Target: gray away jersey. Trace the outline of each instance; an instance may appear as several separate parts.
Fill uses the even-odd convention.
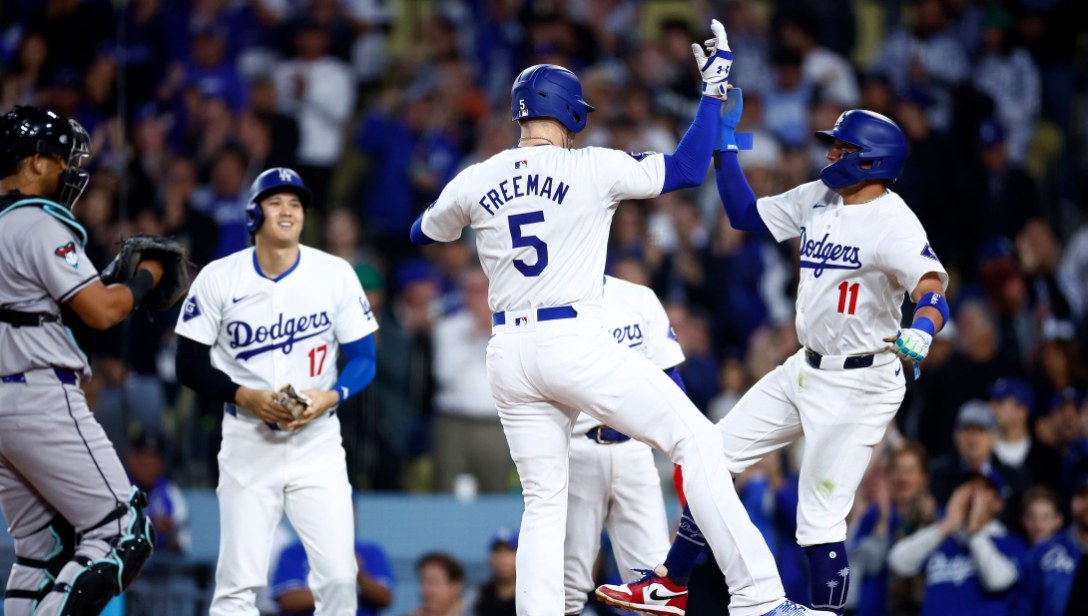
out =
[[[98,278],[98,272],[86,255],[74,231],[38,206],[19,207],[0,217],[0,307],[11,310],[60,316],[60,306]],[[16,327],[0,321],[0,376],[53,367],[69,369],[78,372],[85,380],[90,378],[91,371],[86,359],[63,322],[46,322],[40,327]]]

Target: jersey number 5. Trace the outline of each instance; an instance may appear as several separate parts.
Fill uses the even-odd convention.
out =
[[[536,211],[520,214],[512,215],[508,218],[512,239],[513,248],[531,247],[536,249],[537,256],[536,263],[531,265],[522,260],[517,259],[513,260],[514,267],[526,277],[534,277],[539,276],[548,264],[548,245],[537,236],[529,235],[522,236],[522,226],[529,224],[544,222],[544,211]]]
[[[308,354],[310,361],[310,376],[314,377],[322,374],[324,362],[327,354],[327,345],[323,345],[313,348]]]
[[[838,288],[840,292],[838,304],[838,312],[854,315],[857,303],[860,285],[858,282],[850,286],[848,281],[843,281]],[[848,310],[847,309],[847,295],[850,295]]]

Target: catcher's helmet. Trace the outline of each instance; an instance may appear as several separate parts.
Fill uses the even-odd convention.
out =
[[[90,157],[90,137],[84,128],[77,122],[54,112],[31,106],[17,106],[0,118],[0,177],[5,177],[14,173],[16,164],[24,159],[37,154],[56,156],[63,160],[66,166],[52,199],[70,209],[88,185],[89,173],[81,168],[85,160]]]
[[[585,127],[588,113],[596,109],[584,101],[580,82],[573,72],[557,65],[549,64],[542,64],[530,67],[521,72],[514,82],[511,92],[511,105],[512,121],[537,117],[549,117],[557,120],[573,133],[581,132]]]
[[[262,200],[274,193],[281,192],[291,192],[298,196],[304,208],[308,208],[312,200],[312,192],[307,188],[299,174],[293,170],[285,167],[269,169],[261,173],[254,181],[251,187],[248,201],[246,205],[246,226],[250,234],[255,234],[263,221],[264,217],[260,204]]]
[[[852,110],[843,113],[830,131],[818,131],[814,135],[823,142],[832,143],[837,139],[862,148],[857,152],[843,154],[838,161],[827,166],[820,173],[821,180],[830,188],[843,188],[870,179],[886,179],[894,182],[900,171],[908,152],[907,139],[898,125],[885,116],[867,110]],[[872,161],[872,167],[866,170],[859,165],[866,161]]]

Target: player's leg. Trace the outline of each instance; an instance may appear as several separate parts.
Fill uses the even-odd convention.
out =
[[[725,454],[732,475],[736,476],[753,464],[801,436],[801,424],[794,397],[798,381],[797,374],[800,369],[799,356],[795,355],[784,364],[762,378],[745,394],[737,404],[717,425],[722,434]],[[681,586],[685,586],[706,541],[691,514],[689,506],[685,505],[676,537],[664,563],[668,578]]]
[[[873,449],[880,441],[903,399],[904,391],[902,376],[894,373],[900,362],[853,371],[832,372],[806,368],[805,385],[798,395],[806,441],[800,467],[797,541],[804,549],[809,562],[813,608],[842,613],[850,580],[845,543],[847,530],[846,519],[853,505],[855,494],[871,458]]]
[[[644,444],[633,441],[611,447],[613,473],[612,490],[612,499],[606,524],[621,577],[627,583],[641,576],[635,570],[646,567],[647,563],[661,563],[669,549],[669,530],[660,478],[654,460],[652,450]]]
[[[256,593],[267,585],[274,534],[283,514],[283,469],[270,461],[283,444],[261,441],[257,427],[227,415],[225,419],[223,444],[219,456],[220,477],[216,492],[220,510],[220,543],[216,574],[216,584],[210,611],[210,616],[257,616]],[[263,467],[262,475],[251,471]],[[252,438],[246,439],[247,431],[252,433]]]
[[[311,572],[309,581],[315,602],[315,616],[355,616],[357,609],[356,578],[358,569],[354,551],[355,531],[351,486],[348,481],[344,451],[338,441],[340,437],[338,429],[335,435],[337,442],[324,445],[325,453],[314,448],[312,456],[301,456],[307,461],[290,470],[291,475],[285,494],[285,507],[288,518],[298,534],[305,548]]]
[[[587,595],[594,590],[593,568],[600,550],[600,540],[609,500],[611,468],[609,452],[610,445],[599,444],[588,439],[583,435],[574,434],[571,439],[569,457],[568,503],[564,549],[564,576],[565,614],[577,614],[581,612],[587,599]]]
[[[734,490],[725,458],[721,434],[696,408],[671,379],[649,361],[627,348],[619,345],[600,328],[592,330],[599,322],[588,319],[577,336],[554,337],[538,348],[540,371],[532,377],[550,385],[545,393],[568,406],[581,409],[609,426],[660,449],[685,469],[685,489],[695,517],[713,550],[733,594],[729,611],[737,616],[750,616],[767,613],[782,603],[784,593],[771,552],[748,516]]]
[[[67,609],[97,615],[114,595],[126,588],[139,574],[154,545],[154,535],[137,492],[133,491],[116,453],[102,429],[88,409],[83,392],[74,384],[64,384],[53,375],[43,378],[40,372],[33,376],[40,382],[4,385],[0,397],[0,449],[3,453],[3,481],[2,504],[21,562],[13,569],[5,614],[29,614],[28,607],[49,616]],[[46,590],[36,601],[27,597]]]

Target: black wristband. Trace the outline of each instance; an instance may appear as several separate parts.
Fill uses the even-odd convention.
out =
[[[152,274],[146,270],[139,270],[132,278],[122,283],[131,290],[133,298],[133,309],[137,308],[154,286],[154,279]]]
[[[715,170],[721,168],[721,150],[715,150],[712,155]]]

